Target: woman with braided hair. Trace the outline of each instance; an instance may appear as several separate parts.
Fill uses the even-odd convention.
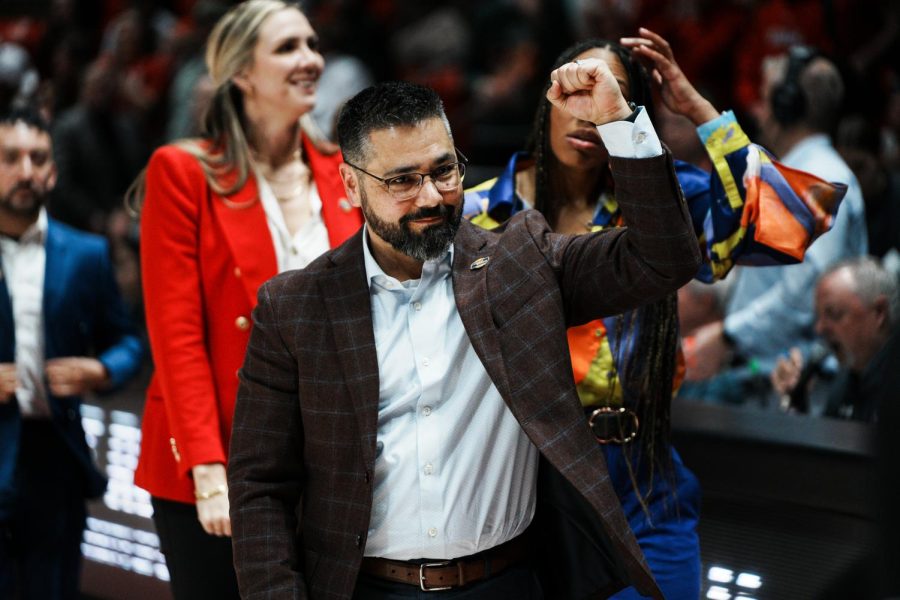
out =
[[[670,444],[669,405],[685,373],[679,345],[676,296],[672,295],[631,313],[595,321],[568,331],[574,378],[592,430],[604,447],[610,476],[635,535],[666,598],[683,599],[700,597],[700,556],[696,527],[699,511],[699,485]],[[707,283],[724,276],[734,264],[760,265],[798,262],[807,246],[827,228],[844,190],[800,172],[787,171],[771,159],[766,151],[751,143],[729,111],[720,115],[682,74],[665,39],[642,27],[638,38],[623,38],[621,44],[594,39],[575,44],[560,55],[556,66],[575,60],[599,58],[607,62],[627,99],[651,112],[650,84],[655,82],[666,108],[693,121],[714,167],[712,174],[677,160],[675,169],[707,260],[696,277]],[[541,99],[526,152],[516,153],[501,176],[467,191],[465,213],[476,225],[495,227],[522,209],[540,210],[557,233],[580,233],[622,225],[606,151],[593,124],[571,118]],[[768,217],[807,226],[773,228]],[[613,597],[620,599],[641,597],[630,587]]]

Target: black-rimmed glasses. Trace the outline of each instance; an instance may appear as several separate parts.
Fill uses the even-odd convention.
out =
[[[426,177],[430,177],[438,190],[443,192],[452,191],[460,185],[464,178],[468,160],[459,150],[455,149],[459,161],[442,165],[427,173],[410,172],[387,178],[377,176],[345,160],[344,162],[353,168],[381,182],[396,200],[406,200],[417,195]]]

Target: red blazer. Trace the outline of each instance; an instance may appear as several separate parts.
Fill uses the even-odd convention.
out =
[[[158,149],[148,162],[146,192],[141,221],[141,260],[147,325],[155,371],[148,390],[142,426],[141,456],[135,474],[135,483],[159,498],[194,503],[193,483],[188,474],[196,464],[226,462],[240,369],[251,330],[251,311],[255,306],[258,286],[277,273],[276,255],[264,212],[252,174],[242,189],[226,200],[211,190],[196,158],[174,145]],[[341,155],[323,156],[304,138],[304,147],[322,203],[322,214],[332,247],[336,247],[360,228],[363,216],[348,203],[338,171]]]

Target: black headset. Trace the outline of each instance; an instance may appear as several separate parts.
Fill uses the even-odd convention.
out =
[[[809,46],[796,45],[789,48],[789,59],[787,71],[783,80],[772,89],[770,96],[770,102],[773,116],[781,125],[788,126],[795,124],[805,116],[807,104],[807,100],[800,83],[800,75],[809,63],[820,55],[817,50]]]

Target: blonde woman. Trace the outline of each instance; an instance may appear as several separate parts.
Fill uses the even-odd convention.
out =
[[[324,251],[341,243],[359,228],[362,216],[346,200],[338,172],[341,156],[324,152],[306,124],[315,103],[317,82],[324,66],[314,30],[297,6],[278,0],[250,0],[235,7],[220,20],[209,37],[206,60],[216,90],[205,118],[203,139],[181,141],[158,150],[132,191],[132,200],[141,204],[142,268],[148,332],[156,370],[147,393],[140,460],[134,482],[151,493],[162,552],[166,557],[175,599],[239,598],[231,564],[229,505],[226,480],[227,456],[240,365],[249,336],[258,285],[279,272],[302,267]]]

